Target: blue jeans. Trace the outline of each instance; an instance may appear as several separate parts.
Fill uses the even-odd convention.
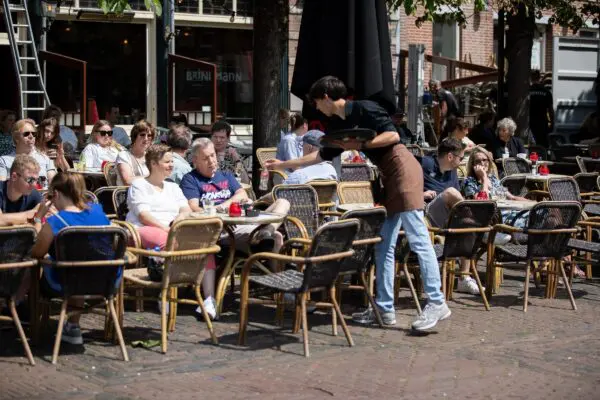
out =
[[[425,293],[428,295],[429,301],[435,304],[442,304],[445,300],[442,292],[439,266],[424,219],[423,210],[412,210],[388,215],[381,229],[382,242],[377,244],[375,250],[376,278],[377,285],[376,302],[379,308],[384,312],[394,312],[394,306],[395,250],[399,232],[403,226],[411,249],[418,256]]]

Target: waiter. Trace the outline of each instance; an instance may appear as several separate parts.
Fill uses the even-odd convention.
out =
[[[422,313],[412,324],[414,330],[425,330],[434,327],[438,321],[448,318],[451,314],[440,288],[441,284],[439,266],[424,219],[424,209],[422,171],[419,163],[400,141],[399,136],[388,113],[378,104],[369,100],[350,101],[345,99],[347,92],[345,84],[338,78],[326,75],[311,86],[308,96],[318,110],[329,118],[328,131],[332,132],[341,129],[362,128],[371,129],[377,133],[376,137],[364,143],[354,139],[332,142],[340,148],[324,147],[319,151],[298,159],[286,161],[272,160],[265,162],[269,169],[293,169],[331,160],[346,150],[358,150],[364,152],[371,161],[379,168],[385,189],[385,198],[381,201],[387,210],[387,217],[381,229],[382,242],[376,245],[376,268],[377,290],[376,303],[380,310],[384,324],[391,325],[396,324],[394,304],[395,248],[400,229],[404,229],[411,249],[418,257],[425,291],[428,295],[429,301]],[[353,319],[360,323],[371,323],[375,321],[373,309],[367,309],[364,313],[353,314]]]

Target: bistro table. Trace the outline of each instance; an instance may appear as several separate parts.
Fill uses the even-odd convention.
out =
[[[234,230],[236,225],[265,225],[273,223],[282,223],[286,215],[281,214],[261,211],[258,216],[249,217],[245,216],[233,217],[225,213],[218,212],[212,215],[205,212],[194,212],[189,215],[193,218],[204,217],[216,217],[221,219],[223,223],[224,229],[227,233],[229,237],[229,252],[225,264],[217,282],[215,294],[215,298],[217,317],[221,314],[225,292],[234,272],[236,249]]]
[[[514,210],[518,211],[529,210],[538,202],[530,200],[514,200],[502,199],[502,200],[496,200],[497,208],[501,210]]]
[[[345,204],[341,204],[337,205],[337,209],[343,212],[352,211],[356,210],[371,209],[375,207],[376,206],[372,203],[343,203]]]
[[[94,191],[99,188],[107,185],[107,183],[102,169],[96,168],[92,168],[81,170],[73,168],[69,168],[68,172],[80,174],[83,176],[85,181],[87,190]]]

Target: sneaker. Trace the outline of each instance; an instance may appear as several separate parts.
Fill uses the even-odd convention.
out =
[[[451,316],[451,311],[448,307],[445,301],[443,304],[439,305],[428,303],[423,310],[422,314],[412,323],[412,328],[419,331],[430,329],[434,327],[438,322],[447,318]]]
[[[83,345],[83,340],[82,335],[79,325],[73,324],[66,322],[63,327],[62,335],[61,337],[61,341],[75,345]]]
[[[476,282],[472,277],[468,276],[463,279],[458,278],[457,292],[466,293],[473,295],[479,295],[480,293],[479,288]],[[485,290],[485,287],[483,287],[483,290]]]
[[[372,324],[377,322],[377,318],[373,309],[369,307],[365,311],[357,313],[352,313],[352,320],[357,323],[362,324]],[[395,325],[396,323],[395,312],[384,312],[380,311],[382,321],[384,325]]]
[[[214,320],[216,317],[216,311],[214,299],[211,297],[207,297],[209,298],[204,299],[203,304],[204,302],[204,307],[211,320]],[[202,317],[202,310],[200,306],[198,306],[196,310],[196,313],[201,315]]]

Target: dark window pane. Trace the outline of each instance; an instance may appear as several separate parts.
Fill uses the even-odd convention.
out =
[[[233,0],[203,0],[203,13],[210,15],[230,15],[233,9]]]

